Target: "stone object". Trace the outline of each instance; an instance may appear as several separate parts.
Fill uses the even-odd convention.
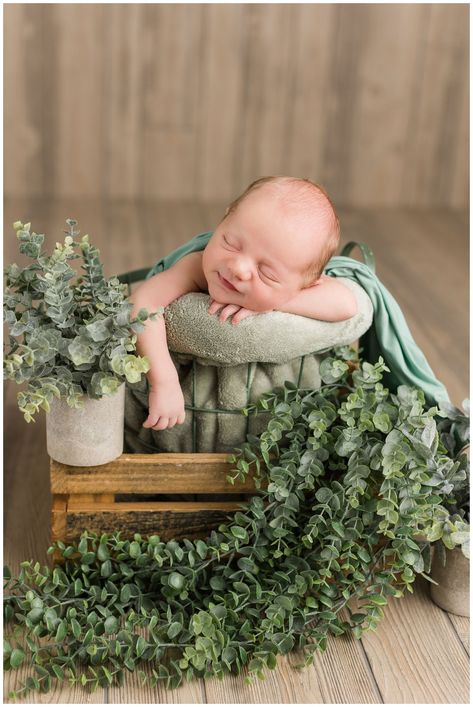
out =
[[[74,466],[96,466],[110,462],[122,454],[123,450],[124,407],[125,397],[125,384],[122,384],[114,395],[93,399],[84,396],[82,408],[70,408],[64,399],[55,399],[51,404],[51,410],[46,416],[47,450],[50,457],[61,463]]]
[[[434,552],[431,573],[432,578],[438,585],[431,584],[431,598],[441,608],[453,614],[469,617],[470,613],[469,600],[469,573],[470,561],[464,555],[459,547],[445,550],[446,562],[444,567],[441,554],[434,546]]]

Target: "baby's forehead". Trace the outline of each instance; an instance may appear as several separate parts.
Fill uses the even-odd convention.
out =
[[[299,184],[275,183],[268,183],[249,193],[238,206],[235,213],[237,225],[242,227],[243,232],[251,233],[253,239],[259,236],[265,242],[270,230],[271,236],[267,243],[274,257],[279,250],[285,263],[289,259],[288,251],[294,254],[295,260],[300,261],[300,251],[305,252],[305,257],[311,261],[319,255],[333,228],[334,214],[331,203],[321,191],[319,199],[315,185],[311,185],[311,190]],[[252,228],[256,216],[266,226],[260,231]],[[273,231],[272,224],[276,225]]]
[[[329,200],[322,191],[318,190],[315,186],[290,182],[281,184],[277,182],[266,184],[247,196],[242,203],[249,206],[256,201],[263,203],[285,219],[289,223],[304,225],[311,223],[316,227],[329,228],[334,218],[333,208]]]
[[[289,220],[287,223],[288,228],[282,230],[278,229],[271,234],[271,238],[269,242],[264,238],[264,259],[272,265],[277,266],[280,272],[304,273],[313,261],[319,257],[320,253],[320,245],[321,241],[315,237],[311,227],[303,228],[300,221],[295,224]],[[259,248],[258,252],[262,252]]]

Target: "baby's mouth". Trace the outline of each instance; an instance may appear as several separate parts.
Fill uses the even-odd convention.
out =
[[[239,292],[236,287],[235,287],[219,273],[218,272],[218,276],[221,283],[224,287],[230,290]]]

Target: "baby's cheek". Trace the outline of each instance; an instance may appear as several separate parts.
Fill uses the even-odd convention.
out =
[[[277,294],[272,292],[263,293],[259,292],[252,300],[252,305],[248,304],[246,306],[250,309],[262,312],[270,310],[277,309],[278,305],[282,302],[281,298]]]

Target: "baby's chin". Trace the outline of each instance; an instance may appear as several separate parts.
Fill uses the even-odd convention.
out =
[[[211,283],[208,287],[208,292],[210,297],[220,303],[225,304],[238,304],[243,307],[242,302],[237,302],[237,297],[232,297],[232,293],[224,291],[222,288],[214,287]],[[241,300],[241,294],[239,299]]]

